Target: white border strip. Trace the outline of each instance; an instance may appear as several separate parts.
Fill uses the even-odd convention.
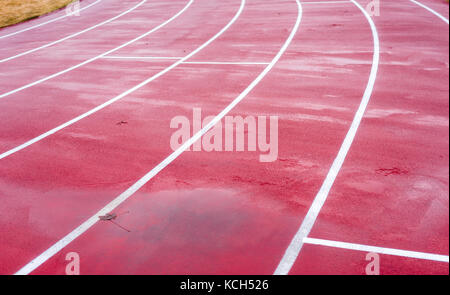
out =
[[[271,63],[267,62],[232,62],[212,61],[195,61],[191,62],[183,62],[183,64],[187,64],[208,65],[268,65]],[[104,56],[103,59],[107,59],[138,60],[147,60],[145,59],[152,60],[180,60],[183,58],[179,57],[152,57],[146,56],[142,57],[132,56]]]
[[[139,3],[133,7],[129,9],[114,17],[100,23],[91,27],[76,33],[70,35],[58,40],[54,41],[42,46],[29,50],[13,56],[3,59],[0,60],[0,64],[29,54],[40,50],[54,45],[75,37],[104,25],[113,21],[131,12],[139,7],[144,4],[148,0],[144,0]]]
[[[74,12],[71,13],[62,15],[63,16],[58,17],[42,23],[23,29],[18,31],[1,36],[0,35],[0,39],[3,39],[11,36],[16,35],[23,32],[28,31],[47,24],[54,22],[72,15]],[[84,7],[79,9],[78,12],[80,12],[102,1],[103,0],[98,0]],[[71,4],[70,2],[69,6]]]
[[[350,0],[346,1],[316,1],[306,2],[302,2],[302,5],[309,4],[337,4],[350,3]]]
[[[350,243],[319,239],[311,238],[304,238],[303,243],[307,244],[323,246],[344,249],[366,252],[372,253],[376,253],[388,255],[405,257],[412,258],[435,261],[449,263],[449,256],[443,255],[412,251],[402,250],[397,249],[372,246]]]
[[[372,68],[367,86],[360,105],[355,115],[354,119],[341,147],[338,154],[331,167],[326,178],[323,183],[299,229],[287,249],[274,274],[277,275],[287,275],[294,264],[303,246],[303,241],[309,234],[325,202],[332,187],[350,149],[371,97],[377,76],[380,56],[380,52],[379,39],[376,27],[372,19],[363,7],[355,1],[351,0],[362,12],[369,22],[373,36],[374,48]]]
[[[427,6],[417,1],[413,0],[408,0],[411,2],[412,2],[417,5],[427,10],[438,17],[449,25],[449,19],[446,18],[434,10]]]
[[[104,56],[101,58],[106,59],[142,59],[146,59],[165,60],[180,60],[183,58],[181,57],[161,57],[145,56],[141,57],[137,56]]]
[[[287,49],[293,39],[299,28],[302,16],[302,7],[299,0],[296,0],[298,7],[298,15],[296,23],[288,38],[278,53],[272,61],[248,87],[229,105],[208,124],[158,165],[149,172],[143,177],[101,210],[77,228],[29,263],[15,274],[22,275],[28,274],[34,270],[74,240],[99,221],[98,217],[109,213],[130,197],[155,176],[185,151],[198,140],[216,124],[257,86],[258,83],[265,77],[278,61]],[[242,0],[240,8],[236,15],[224,29],[203,45],[184,59],[185,60],[189,58],[208,45],[227,30],[238,18],[243,10],[245,5],[245,0]]]
[[[187,9],[195,0],[190,0],[186,6],[179,12],[174,16],[168,20],[147,32],[134,39],[127,42],[117,47],[85,61],[61,71],[41,79],[23,86],[2,94],[0,95],[0,99],[1,99],[18,92],[34,86],[49,80],[71,71],[97,60],[98,59],[102,58],[107,55],[117,51],[139,40],[144,38],[158,30],[162,28],[174,20],[187,10]],[[0,154],[0,159],[2,158]]]
[[[196,62],[184,62],[183,64],[202,65],[268,65],[271,63],[265,62],[211,62],[200,61]]]

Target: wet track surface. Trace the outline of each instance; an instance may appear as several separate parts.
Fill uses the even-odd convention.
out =
[[[80,254],[82,274],[273,274],[284,261],[285,254],[299,255],[288,268],[288,274],[365,274],[367,252],[307,243],[295,254],[289,247],[330,173],[366,93],[370,99],[348,153],[307,236],[322,241],[331,241],[416,252],[420,258],[381,254],[381,274],[448,274],[449,232],[449,27],[442,19],[409,0],[381,2],[380,14],[370,18],[362,9],[371,1],[306,1],[222,0],[128,1],[104,0],[74,16],[0,40],[0,60],[38,48],[84,30],[89,30],[63,41],[0,64],[0,172],[0,273],[65,274],[67,252]],[[171,138],[174,132],[170,121],[177,116],[192,118],[194,108],[201,108],[203,118],[218,115],[243,93],[243,99],[228,112],[227,116],[278,116],[278,159],[267,163],[260,162],[260,152],[185,151],[172,158]],[[62,10],[41,18],[1,30],[0,37],[65,14]],[[448,20],[448,2],[423,0],[422,3]],[[98,219],[109,207],[117,217],[112,221]],[[372,90],[369,77],[376,65],[378,71]],[[431,253],[442,256],[446,262],[428,258]],[[122,16],[92,29],[88,29],[125,12]],[[379,49],[379,62],[373,55]]]

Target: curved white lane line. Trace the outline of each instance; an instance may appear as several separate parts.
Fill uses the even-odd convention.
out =
[[[187,6],[170,19],[167,21],[147,32],[134,39],[127,42],[117,47],[85,61],[61,71],[41,79],[10,91],[0,95],[0,99],[34,86],[54,78],[71,71],[92,62],[109,54],[119,50],[151,34],[160,29],[171,22],[180,15],[191,5],[193,1],[190,1]],[[0,154],[0,159],[2,158]]]
[[[427,6],[417,1],[413,0],[409,0],[409,1],[414,3],[419,6],[427,10],[438,17],[449,25],[449,19],[446,18],[434,10]]]
[[[294,264],[304,244],[304,240],[309,234],[324,204],[349,151],[371,97],[375,83],[378,70],[380,55],[379,38],[376,27],[370,16],[362,6],[355,1],[351,0],[362,12],[369,22],[373,36],[374,50],[372,67],[368,83],[360,105],[355,115],[354,119],[341,147],[338,154],[331,167],[326,178],[312,204],[298,231],[291,242],[277,268],[274,275],[287,275]]]
[[[76,33],[70,35],[58,40],[54,41],[42,46],[32,49],[16,55],[3,59],[0,60],[0,64],[29,54],[40,50],[54,45],[75,37],[104,25],[113,21],[131,12],[140,6],[144,4],[148,0],[142,0],[140,3],[116,16],[100,23],[91,27]]]
[[[117,97],[69,121],[25,143],[4,153],[0,154],[0,160],[25,148],[39,141],[64,128],[71,125],[76,122],[100,110],[143,86],[144,85],[139,84],[139,85],[123,93]],[[190,0],[185,7],[170,19],[146,33],[116,48],[97,57],[84,62],[78,65],[67,70],[51,76],[54,77],[68,71],[93,61],[104,55],[120,49],[158,30],[171,22],[181,15],[190,7],[194,0]],[[51,78],[46,78],[47,80]]]
[[[111,212],[122,203],[130,197],[155,176],[185,151],[217,123],[232,109],[243,99],[247,96],[275,65],[284,53],[292,41],[299,27],[302,15],[302,8],[299,0],[296,0],[298,7],[298,15],[296,23],[287,40],[273,60],[257,78],[229,105],[207,125],[186,142],[178,149],[164,160],[147,174],[139,180],[128,189],[77,228],[55,244],[15,274],[21,275],[28,274],[46,261],[94,225],[99,220],[99,216],[107,214]],[[210,40],[195,51],[183,58],[184,61],[191,57],[209,44],[222,34],[237,20],[244,8],[245,4],[245,0],[241,0],[241,6],[238,12],[226,27]]]
[[[27,31],[43,26],[50,23],[54,22],[72,15],[75,12],[73,12],[69,14],[65,14],[61,16],[42,23],[23,29],[18,31],[1,36],[0,35],[0,39],[2,39]],[[86,6],[79,9],[79,13],[80,12],[102,1],[103,0],[98,0]]]

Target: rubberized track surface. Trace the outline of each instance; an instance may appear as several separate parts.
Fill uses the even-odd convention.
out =
[[[83,0],[81,15],[64,17],[64,10],[0,31],[0,247],[0,274],[65,274],[67,252],[81,255],[81,274],[365,274],[367,252],[381,253],[381,274],[449,274],[449,47],[448,4],[440,0],[382,1],[379,15],[371,17],[365,9],[370,1],[160,0]],[[260,163],[255,152],[185,152],[208,128],[204,129],[176,152],[170,148],[171,119],[177,116],[191,117],[193,108],[201,108],[204,116],[279,116],[279,150],[277,162]],[[115,223],[102,221],[97,217],[114,211],[118,215]]]

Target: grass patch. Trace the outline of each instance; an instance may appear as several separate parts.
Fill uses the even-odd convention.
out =
[[[75,1],[76,0],[0,0],[0,28],[8,26],[32,19],[48,13],[58,9],[60,9]]]

